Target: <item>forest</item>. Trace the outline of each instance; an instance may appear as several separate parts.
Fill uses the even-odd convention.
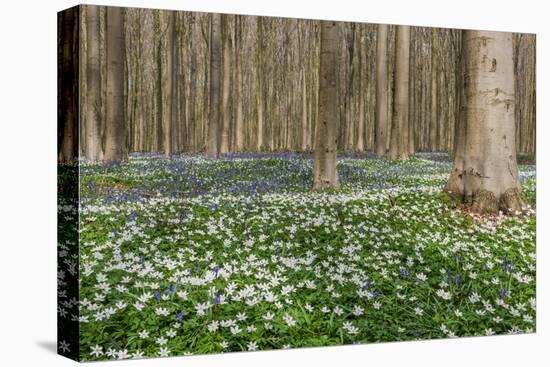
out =
[[[120,359],[188,354],[532,332],[535,328],[536,106],[536,43],[534,34],[114,7],[83,5],[58,13],[58,132],[59,330],[80,330],[60,341],[60,352],[82,360]],[[78,291],[79,304],[67,300]]]

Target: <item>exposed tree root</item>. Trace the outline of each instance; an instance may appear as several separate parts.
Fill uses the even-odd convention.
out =
[[[516,188],[511,188],[505,191],[498,199],[494,193],[487,190],[479,190],[471,197],[465,197],[463,193],[459,192],[456,188],[452,189],[447,185],[445,192],[452,203],[460,210],[465,212],[478,214],[484,216],[497,216],[506,215],[510,216],[528,213],[532,209],[525,200],[520,190]]]

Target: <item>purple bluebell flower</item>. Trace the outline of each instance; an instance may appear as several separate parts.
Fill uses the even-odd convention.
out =
[[[155,299],[158,301],[160,301],[161,295],[159,291],[156,291],[154,294]]]
[[[184,312],[180,311],[177,316],[177,320],[180,322],[182,322],[183,318],[183,313]]]
[[[369,288],[373,283],[373,281],[369,279],[366,283],[362,285],[361,289],[364,290],[368,290]]]
[[[171,284],[171,286],[170,284],[167,291],[168,295],[172,295],[175,291],[175,286]]]

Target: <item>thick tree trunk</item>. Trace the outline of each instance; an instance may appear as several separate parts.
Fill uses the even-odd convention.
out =
[[[221,62],[221,15],[214,13],[211,17],[210,52],[210,108],[208,130],[207,155],[212,158],[218,158],[219,154],[219,143],[218,141],[220,121],[220,84],[221,70],[220,66]]]
[[[410,26],[397,26],[396,35],[395,55],[396,59],[395,69],[395,79],[394,83],[395,87],[392,120],[391,142],[389,153],[389,159],[393,160],[398,159],[407,159],[409,156],[409,150],[408,133],[409,129],[408,125],[409,111],[409,64],[410,42]]]
[[[319,121],[315,141],[314,172],[314,190],[320,190],[328,188],[339,188],[339,183],[336,154],[337,154],[338,124],[337,74],[337,62],[339,34],[337,22],[331,21],[321,21],[321,41],[320,54],[319,83]]]
[[[513,64],[512,51],[512,34],[506,32],[464,31],[463,38],[464,72],[463,111],[458,125],[456,150],[453,170],[445,189],[449,193],[471,206],[473,211],[481,213],[496,214],[500,209],[506,213],[515,213],[521,210],[525,204],[520,189],[516,159]]]
[[[379,24],[377,30],[377,45],[376,68],[376,113],[375,132],[376,154],[381,157],[385,155],[386,151],[386,143],[388,131],[388,89],[387,70],[388,66],[387,47],[387,40],[388,26],[383,24]]]
[[[107,83],[106,87],[107,91],[106,102],[106,135],[104,160],[106,163],[127,161],[126,136],[126,123],[124,120],[124,36],[123,32],[124,26],[124,22],[123,9],[119,7],[107,7],[106,15],[107,43],[106,51],[107,63]]]

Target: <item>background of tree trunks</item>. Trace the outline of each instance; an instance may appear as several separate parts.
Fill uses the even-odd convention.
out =
[[[205,13],[128,8],[123,10],[123,69],[124,93],[123,120],[126,146],[121,153],[138,151],[172,153],[207,151],[211,112],[218,109],[217,148],[220,153],[244,151],[312,151],[318,119],[318,102],[320,39],[320,22],[312,20],[233,15],[220,15],[220,80],[211,80],[213,39],[212,14]],[[408,130],[408,153],[416,151],[453,151],[454,133],[459,107],[461,30],[410,26],[410,60]],[[63,53],[73,53],[79,65],[70,64],[68,55],[62,55],[65,61],[60,67],[59,80],[61,88],[67,75],[90,67],[99,68],[100,72],[80,72],[80,152],[76,147],[74,125],[67,123],[78,108],[67,109],[60,120],[59,159],[65,162],[80,156],[98,162],[107,152],[107,66],[106,7],[81,6],[73,37],[61,40]],[[337,22],[339,38],[337,67],[338,151],[374,151],[376,147],[375,121],[376,117],[377,24]],[[533,154],[535,150],[535,36],[531,34],[513,34],[516,107],[516,146],[519,153]],[[389,25],[387,32],[387,123],[391,125],[394,99],[395,47],[396,26]],[[211,104],[215,85],[219,90],[220,103]],[[385,149],[389,148],[391,126],[387,126]],[[82,109],[93,101],[93,111]],[[68,20],[59,26],[69,27]]]

